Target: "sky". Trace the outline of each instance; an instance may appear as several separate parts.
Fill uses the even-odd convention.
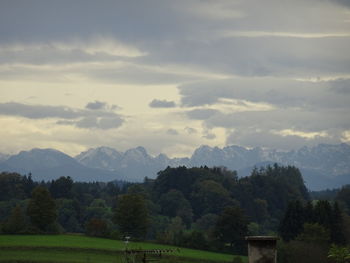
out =
[[[153,156],[163,152],[171,157],[190,156],[199,145],[219,146],[238,145],[246,147],[261,147],[287,150],[324,143],[334,144],[350,142],[350,0],[203,0],[98,0],[0,0],[0,153],[12,154],[34,148],[54,148],[73,156],[92,147],[109,146],[121,151],[143,145]]]

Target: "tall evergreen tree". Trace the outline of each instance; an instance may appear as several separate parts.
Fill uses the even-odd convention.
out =
[[[332,223],[330,229],[331,237],[331,241],[336,244],[342,244],[342,245],[346,243],[346,240],[343,229],[343,218],[342,213],[337,202],[336,201],[333,205],[332,210]]]
[[[70,176],[64,177],[63,176],[55,180],[52,181],[49,189],[51,193],[54,198],[70,198],[71,196],[71,192],[73,184],[73,180],[69,177]]]
[[[310,223],[315,223],[314,207],[311,201],[308,201],[305,206],[304,209],[304,216],[305,222]]]
[[[281,222],[279,227],[279,231],[281,236],[285,241],[289,241],[293,239],[299,234],[303,231],[303,225],[305,221],[304,209],[300,201],[295,201],[289,203],[287,210]]]
[[[350,185],[345,185],[347,186],[343,186],[337,194],[335,199],[340,203],[341,203],[342,207],[344,207],[345,211],[350,215]]]
[[[332,220],[333,222],[332,215],[332,208],[330,202],[327,200],[319,200],[314,207],[314,218],[315,222],[320,224],[321,225],[330,230],[332,226]]]

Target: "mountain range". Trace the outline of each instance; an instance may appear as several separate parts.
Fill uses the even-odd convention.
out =
[[[52,149],[33,149],[29,151],[22,151],[18,154],[11,156],[1,162],[0,163],[0,171],[17,172],[21,174],[32,174],[32,178],[37,181],[45,180],[45,181],[59,178],[61,176],[69,176],[76,181],[111,181],[118,179],[116,173],[107,170],[87,167],[81,164],[73,158],[62,152]]]
[[[184,165],[188,167],[199,166],[224,166],[231,170],[238,170],[238,176],[248,176],[254,167],[260,167],[275,163],[286,165],[294,165],[301,170],[307,187],[312,190],[317,190],[337,187],[350,183],[350,146],[344,143],[336,145],[322,144],[312,147],[303,147],[297,150],[287,151],[281,151],[273,149],[254,148],[250,149],[238,146],[228,146],[223,148],[204,146],[197,148],[190,158],[170,158],[163,154],[152,156],[142,146],[121,152],[109,147],[100,147],[88,150],[72,157],[53,149],[33,149],[29,151],[23,151],[18,154],[10,156],[0,153],[0,171],[15,171],[23,174],[31,172],[34,180],[49,180],[64,176],[70,176],[77,181],[103,181],[120,180],[141,182],[145,177],[152,178],[157,177],[157,172],[164,169],[168,166],[175,167]]]

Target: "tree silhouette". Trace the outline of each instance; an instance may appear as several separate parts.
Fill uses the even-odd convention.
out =
[[[3,230],[5,233],[12,234],[17,234],[22,232],[25,230],[26,224],[24,216],[21,208],[20,205],[16,205],[16,207],[12,209],[10,217],[4,225]]]
[[[240,208],[236,206],[226,207],[222,213],[219,216],[218,220],[216,224],[215,231],[217,237],[221,242],[225,243],[229,243],[231,248],[233,247],[239,250],[241,249],[243,244],[245,243],[244,238],[247,234],[248,229],[247,224],[248,226],[248,221],[245,216],[243,212]]]
[[[281,221],[280,223],[279,230],[281,236],[285,241],[289,241],[295,238],[298,234],[302,232],[303,228],[303,225],[305,221],[304,209],[300,201],[296,200],[298,201],[290,202],[284,216]]]
[[[113,220],[119,227],[121,232],[136,238],[144,238],[147,232],[149,224],[149,216],[147,208],[146,203],[142,196],[137,194],[126,194],[118,196],[117,205],[113,219]]]
[[[54,223],[57,217],[56,205],[54,200],[51,196],[49,191],[45,187],[39,186],[33,190],[31,199],[29,202],[27,209],[27,213],[30,218],[31,223],[41,231],[46,231],[48,226],[53,223]]]

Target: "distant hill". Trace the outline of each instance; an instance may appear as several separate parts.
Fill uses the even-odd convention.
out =
[[[344,143],[336,145],[322,144],[312,147],[303,147],[297,150],[289,151],[281,151],[273,149],[263,149],[258,147],[250,149],[238,146],[229,146],[222,148],[216,147],[202,146],[196,149],[190,158],[170,158],[163,154],[152,156],[142,146],[121,152],[109,147],[98,147],[81,153],[74,158],[55,150],[49,149],[42,150],[36,149],[0,159],[0,169],[21,172],[32,172],[35,177],[41,179],[47,178],[51,179],[62,175],[70,175],[77,180],[88,181],[94,180],[107,181],[114,178],[123,180],[140,182],[146,177],[153,178],[157,177],[157,172],[164,169],[168,166],[172,167],[183,166],[189,167],[202,166],[224,166],[231,170],[237,170],[240,177],[249,175],[253,168],[276,163],[284,165],[292,165],[298,167],[301,171],[307,187],[312,190],[318,190],[338,187],[345,184],[350,184],[350,146]]]
[[[86,167],[73,158],[59,151],[52,149],[33,149],[29,151],[23,151],[16,155],[11,156],[6,160],[0,163],[0,171],[8,171],[26,174],[31,173],[34,180],[50,180],[58,178],[61,176],[69,176],[76,181],[109,181],[122,179],[114,172],[101,169]]]

